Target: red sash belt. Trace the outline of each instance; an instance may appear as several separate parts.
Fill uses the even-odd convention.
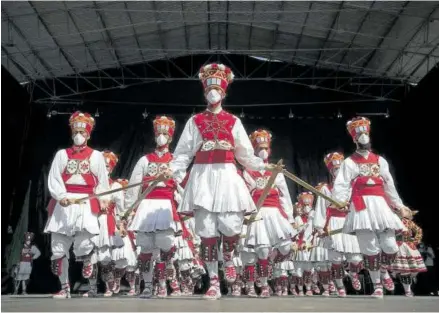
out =
[[[346,217],[348,213],[348,212],[341,211],[335,208],[329,207],[327,209],[327,219],[331,218],[332,217]]]
[[[130,240],[133,250],[134,251],[136,251],[136,246],[134,241],[135,239],[135,235],[133,231],[128,231],[127,234],[128,232],[128,236]]]
[[[211,151],[199,151],[197,152],[195,157],[194,164],[212,164],[231,163],[235,163],[235,156],[233,151],[231,150],[213,150]]]
[[[108,235],[110,236],[114,236],[115,234],[116,225],[115,212],[115,204],[113,203],[111,203],[109,207],[107,209],[107,214],[106,212],[107,218],[107,223]]]
[[[71,185],[69,184],[65,186],[68,193],[93,195],[94,191],[94,187],[86,185]],[[100,205],[98,199],[94,198],[89,200],[92,213],[97,214],[99,214],[100,210]],[[52,215],[57,202],[55,199],[51,199],[48,205],[48,213],[50,217]]]
[[[344,212],[337,209],[336,208],[328,207],[326,211],[326,220],[324,228],[327,228],[332,217],[341,217],[345,218],[347,216],[348,212]]]
[[[271,189],[268,195],[265,199],[262,206],[264,207],[268,207],[277,208],[281,214],[284,218],[288,219],[288,217],[281,205],[278,191],[274,189]],[[253,200],[256,204],[257,203],[262,193],[262,190],[255,190],[252,195]]]
[[[65,186],[67,192],[72,193],[87,194],[92,195],[94,192],[94,186],[82,185],[76,185],[66,184]]]
[[[388,199],[385,193],[382,178],[364,176],[356,179],[352,187],[352,201],[354,205],[357,212],[364,210],[366,207],[363,196],[378,196],[382,197],[389,203]],[[373,180],[375,184],[371,185],[366,183],[371,180]]]
[[[165,199],[171,201],[173,218],[174,221],[178,221],[180,220],[179,216],[177,212],[177,206],[176,202],[174,198],[174,189],[172,189],[165,187],[156,187],[153,191],[146,196],[146,199],[156,199],[161,200]]]

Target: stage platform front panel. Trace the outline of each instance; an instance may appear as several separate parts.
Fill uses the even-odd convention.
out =
[[[2,311],[17,312],[41,311],[56,312],[68,311],[73,312],[125,312],[129,311],[158,312],[271,312],[305,311],[342,312],[437,312],[439,307],[439,297],[418,297],[410,298],[399,296],[388,296],[383,299],[375,299],[364,296],[349,296],[343,299],[333,297],[325,298],[320,296],[296,298],[292,297],[272,297],[268,299],[239,297],[224,297],[216,301],[203,300],[200,296],[186,297],[170,297],[166,299],[145,299],[126,297],[122,296],[107,298],[102,297],[85,299],[75,294],[72,299],[60,300],[51,299],[49,295],[30,295],[28,296],[2,296]]]

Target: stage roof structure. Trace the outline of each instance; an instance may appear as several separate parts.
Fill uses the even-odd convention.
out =
[[[283,62],[331,71],[331,77],[337,77],[339,72],[347,72],[359,77],[368,77],[395,80],[405,84],[417,84],[439,61],[439,2],[407,1],[390,2],[373,1],[367,2],[333,1],[329,2],[251,1],[117,1],[107,2],[85,1],[2,1],[2,65],[20,82],[40,82],[50,80],[60,82],[67,77],[79,77],[99,89],[99,85],[87,78],[87,73],[99,72],[101,76],[119,83],[107,71],[113,69],[126,69],[130,66],[160,60],[170,60],[180,56],[206,54],[234,54],[251,56],[267,62]],[[196,79],[194,75],[185,79]]]

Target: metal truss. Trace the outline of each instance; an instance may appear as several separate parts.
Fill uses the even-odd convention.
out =
[[[96,93],[116,89],[124,89],[129,87],[164,81],[198,81],[198,73],[200,66],[214,60],[226,64],[231,67],[235,74],[235,81],[255,81],[278,82],[306,87],[312,90],[323,90],[340,94],[355,96],[355,98],[373,101],[386,101],[399,102],[399,96],[390,97],[398,90],[403,88],[405,83],[400,80],[395,80],[385,77],[369,77],[343,71],[334,71],[329,74],[327,70],[318,69],[313,66],[303,66],[292,62],[288,63],[282,62],[272,62],[268,59],[262,60],[243,55],[219,54],[215,55],[193,56],[144,63],[139,65],[127,66],[123,65],[119,68],[104,71],[100,70],[90,73],[84,73],[47,79],[43,82],[38,80],[29,82],[35,85],[33,97],[36,102],[55,101],[59,102],[72,100],[85,99],[87,94]],[[44,92],[40,92],[41,85],[45,86]],[[356,61],[361,62],[368,54],[361,58]],[[47,86],[54,86],[49,91]]]

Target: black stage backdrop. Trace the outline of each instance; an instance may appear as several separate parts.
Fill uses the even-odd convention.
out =
[[[29,288],[30,292],[48,293],[58,289],[57,280],[50,272],[50,238],[43,231],[47,217],[46,206],[49,200],[49,194],[47,188],[47,174],[56,151],[71,145],[68,123],[68,115],[59,115],[46,118],[47,108],[34,104],[31,129],[24,148],[25,157],[21,169],[16,171],[20,176],[13,204],[13,212],[10,223],[14,226],[19,217],[28,182],[32,181],[30,209],[29,230],[36,232],[36,243],[42,252],[40,259],[36,261]],[[398,188],[402,197],[408,205],[422,212],[419,216],[419,224],[424,227],[425,234],[432,242],[435,237],[434,223],[431,218],[437,212],[425,200],[429,198],[426,187],[419,183],[421,179],[419,171],[428,171],[428,164],[421,161],[419,137],[426,134],[420,125],[424,125],[427,117],[418,115],[413,105],[420,107],[422,102],[426,103],[435,92],[429,85],[437,76],[437,71],[425,79],[425,83],[394,110],[390,118],[378,117],[372,119],[372,141],[374,149],[388,160]],[[346,120],[354,115],[354,112],[369,112],[352,102],[349,112],[341,119],[317,118],[317,113],[314,118],[290,119],[277,117],[273,118],[265,112],[261,118],[243,118],[243,123],[248,133],[260,127],[267,127],[274,134],[272,161],[282,158],[288,169],[313,185],[329,178],[323,162],[324,155],[329,152],[338,151],[350,154],[355,148],[345,128]],[[120,161],[114,172],[114,177],[128,178],[137,160],[146,153],[151,152],[154,146],[152,131],[152,114],[146,119],[142,119],[143,108],[108,104],[96,120],[96,127],[89,145],[98,150],[109,149],[120,155]],[[173,149],[189,116],[190,115],[174,115],[177,125],[174,141],[170,148]],[[294,202],[297,194],[303,190],[289,181],[289,188]],[[151,112],[167,114],[172,112],[167,107],[159,108],[147,108]],[[72,284],[78,278],[79,268],[71,267]],[[85,106],[78,109],[94,113],[95,107]],[[326,110],[322,107],[314,106],[311,112],[321,112]],[[22,125],[16,125],[14,129],[22,131]],[[239,90],[234,89],[233,95],[241,94]],[[8,225],[2,218],[2,228]],[[408,135],[415,136],[415,140],[409,139]],[[196,94],[193,99],[198,99],[200,94]],[[23,108],[26,102],[21,101]]]

